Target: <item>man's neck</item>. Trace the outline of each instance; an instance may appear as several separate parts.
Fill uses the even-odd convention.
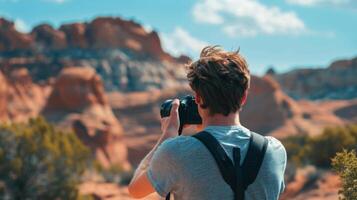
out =
[[[208,126],[228,126],[241,125],[240,122],[239,114],[237,113],[232,113],[227,116],[225,116],[221,114],[217,114],[210,116],[204,117],[202,122],[203,128],[207,127]]]

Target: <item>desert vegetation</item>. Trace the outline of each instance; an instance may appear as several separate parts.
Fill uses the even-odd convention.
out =
[[[357,157],[356,152],[355,150],[349,151],[344,150],[343,152],[339,152],[332,160],[332,165],[334,170],[339,174],[342,179],[342,187],[339,193],[341,195],[340,199],[343,200],[353,200],[357,199]]]
[[[78,194],[77,186],[81,179],[81,177],[88,166],[93,164],[93,160],[90,151],[87,147],[82,144],[75,134],[58,130],[42,118],[30,119],[27,124],[4,124],[0,126],[0,199],[84,199]]]
[[[315,136],[303,135],[290,136],[282,140],[287,151],[288,157],[288,163],[286,173],[286,181],[287,187],[283,195],[282,199],[299,199],[317,197],[322,198],[326,193],[335,194],[330,196],[332,200],[338,198],[337,192],[339,192],[339,197],[345,200],[356,199],[357,184],[356,183],[356,156],[355,152],[357,147],[357,124],[350,124],[345,126],[329,127],[322,130],[322,133]],[[305,191],[305,196],[299,196],[298,191]]]
[[[307,135],[302,135],[292,136],[288,137],[282,141],[288,153],[288,157],[289,161],[298,166],[310,165],[314,165],[321,168],[331,168],[331,158],[335,156],[336,153],[341,151],[344,149],[351,150],[357,148],[357,124],[353,124],[351,125],[342,126],[334,127],[328,127],[323,130],[322,133],[314,137]]]

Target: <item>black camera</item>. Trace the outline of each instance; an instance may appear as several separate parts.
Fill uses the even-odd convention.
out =
[[[198,112],[198,106],[195,102],[195,100],[193,96],[187,96],[181,99],[180,98],[179,113],[180,125],[191,124],[201,124],[202,120]],[[169,116],[171,111],[173,99],[169,99],[164,102],[161,106],[160,112],[161,118]]]

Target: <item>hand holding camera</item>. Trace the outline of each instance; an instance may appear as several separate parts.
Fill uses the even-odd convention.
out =
[[[180,122],[179,121],[179,109],[180,101],[177,99],[173,99],[175,100],[172,100],[171,108],[168,115],[161,118],[161,130],[163,135],[167,137],[167,138],[176,136],[178,131],[179,131]]]
[[[186,125],[201,124],[202,120],[198,112],[198,106],[195,102],[195,98],[191,96],[187,96],[180,100],[176,99],[172,100],[173,99],[166,100],[161,106],[160,112],[161,118],[161,128],[163,133],[167,132],[171,136],[175,136],[178,134],[180,135],[184,126]]]

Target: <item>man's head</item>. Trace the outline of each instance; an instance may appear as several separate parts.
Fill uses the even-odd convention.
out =
[[[201,52],[200,58],[196,61],[187,66],[188,70],[187,76],[190,85],[195,93],[196,101],[199,105],[199,110],[206,110],[210,115],[221,114],[225,116],[239,111],[242,106],[245,102],[250,81],[250,75],[248,66],[245,60],[239,53],[239,51],[229,52],[223,50],[216,46],[209,46],[204,48]]]

